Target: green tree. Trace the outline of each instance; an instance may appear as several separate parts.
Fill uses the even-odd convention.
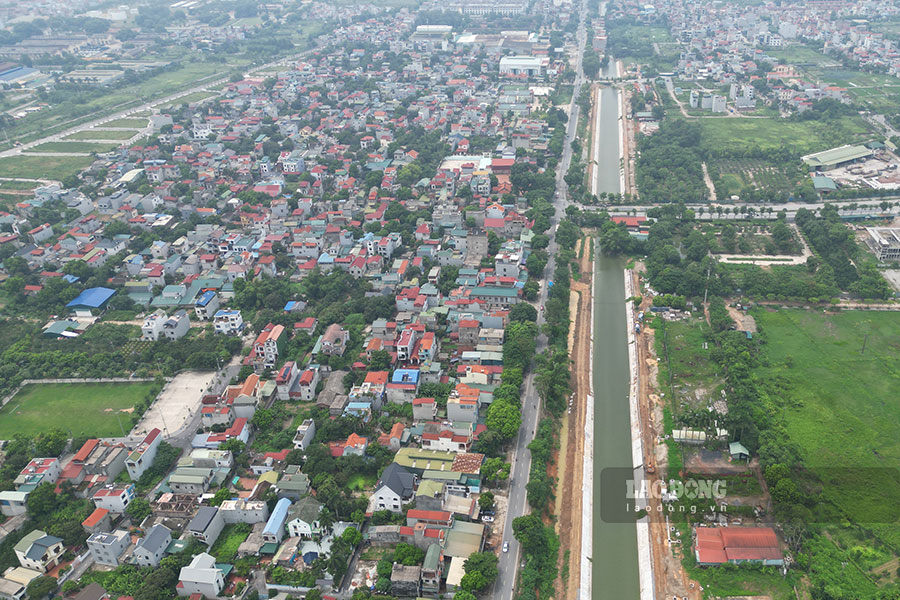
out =
[[[55,491],[54,485],[50,483],[42,483],[35,488],[28,496],[26,503],[29,516],[35,520],[40,521],[50,516],[57,508],[59,504],[59,498]]]
[[[26,589],[27,594],[30,599],[36,600],[45,598],[57,589],[57,581],[55,578],[47,576],[40,576],[29,583]]]
[[[477,592],[482,591],[494,583],[498,575],[498,558],[494,553],[488,552],[478,552],[470,555],[464,564],[464,568],[465,574],[463,578],[462,587],[467,590],[473,592]]]
[[[496,432],[505,440],[509,440],[515,437],[521,424],[521,408],[506,401],[494,401],[488,409],[485,421],[487,428]]]
[[[491,491],[486,491],[481,494],[478,500],[479,506],[482,510],[488,510],[494,506],[494,495]]]
[[[125,511],[132,519],[134,523],[138,524],[142,522],[152,511],[151,505],[147,499],[142,497],[137,497],[132,500],[126,508]]]
[[[546,537],[545,528],[538,515],[533,514],[516,517],[513,521],[513,531],[515,539],[521,543],[526,553],[534,553],[539,551],[546,543]]]
[[[536,322],[537,318],[537,309],[530,304],[523,302],[519,302],[510,309],[509,316],[510,321],[515,322]]]
[[[227,488],[221,488],[217,490],[213,497],[210,501],[210,506],[219,506],[225,501],[230,499],[233,495],[231,491]]]

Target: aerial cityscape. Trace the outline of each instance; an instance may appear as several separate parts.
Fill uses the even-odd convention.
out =
[[[900,600],[900,5],[894,0],[243,0],[0,0],[0,599],[134,600],[211,599],[450,600]]]

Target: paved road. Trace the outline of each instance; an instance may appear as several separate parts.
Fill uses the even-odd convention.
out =
[[[508,507],[503,532],[503,540],[509,542],[509,551],[505,553],[501,551],[498,566],[499,574],[490,596],[499,600],[512,600],[516,581],[516,573],[520,559],[520,546],[513,536],[512,520],[527,513],[526,489],[531,463],[531,456],[527,446],[534,439],[539,413],[540,400],[534,386],[534,376],[531,372],[524,378],[523,387],[522,425],[515,441],[515,450],[510,478]],[[555,257],[558,249],[555,239],[555,229],[560,218],[564,216],[567,188],[564,179],[572,157],[571,142],[576,137],[578,109],[577,103],[584,80],[581,63],[583,55],[586,35],[583,19],[587,7],[582,1],[581,19],[577,33],[576,76],[563,154],[557,168],[556,194],[553,201],[557,214],[551,219],[550,240],[547,250],[550,257],[545,270],[545,279],[551,279],[555,269]],[[537,355],[543,353],[547,347],[547,337],[541,333],[536,340]],[[537,305],[542,306],[546,303],[548,286],[543,284]],[[544,323],[543,313],[539,308],[537,323],[539,327]]]
[[[687,204],[686,208],[693,210],[697,219],[708,220],[713,217],[719,220],[742,220],[750,217],[740,214],[724,214],[710,213],[710,207],[720,206],[733,210],[742,206],[752,207],[755,212],[753,219],[776,219],[778,212],[785,210],[788,220],[793,220],[798,209],[803,208],[811,211],[821,209],[826,204],[822,202],[811,203],[789,202],[787,203],[766,203],[742,205],[736,205],[720,203],[706,204]],[[880,205],[882,201],[896,202],[900,195],[889,198],[851,199],[830,201],[827,203],[837,207],[842,214],[863,216],[878,215],[883,212]],[[612,215],[628,215],[645,216],[651,206],[616,205],[603,208],[595,206],[577,204],[578,208],[592,211],[607,210]],[[889,207],[887,213],[898,214],[898,207]],[[857,208],[853,210],[847,208],[852,204],[856,204]],[[702,215],[699,210],[702,206],[705,210]],[[762,211],[771,207],[771,213]]]

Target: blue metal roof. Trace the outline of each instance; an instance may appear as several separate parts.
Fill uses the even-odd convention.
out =
[[[87,308],[92,309],[102,307],[115,292],[115,290],[103,287],[97,287],[84,290],[80,295],[67,304],[67,308]]]
[[[207,305],[216,295],[214,291],[208,290],[201,295],[197,301],[196,305],[203,307]]]
[[[287,518],[288,511],[291,505],[291,500],[287,498],[283,498],[278,501],[275,508],[269,518],[263,531],[263,534],[278,535],[283,527]]]
[[[419,370],[407,369],[396,369],[392,375],[392,383],[405,383],[414,384],[418,382],[420,371]]]

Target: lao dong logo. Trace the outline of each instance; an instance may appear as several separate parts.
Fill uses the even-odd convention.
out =
[[[650,481],[645,479],[635,481],[631,479],[625,481],[626,487],[626,498],[630,500],[645,500],[656,499],[661,501],[670,502],[682,500],[721,500],[727,496],[726,487],[726,481],[722,480],[702,479],[695,479],[691,478],[686,480],[671,480],[667,483],[661,480]]]

